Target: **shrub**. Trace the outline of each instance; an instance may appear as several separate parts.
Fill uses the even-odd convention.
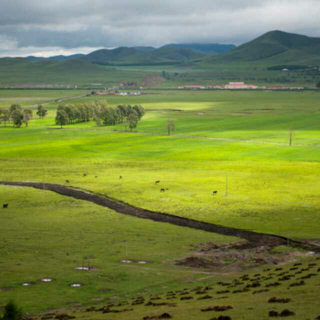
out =
[[[18,320],[22,319],[22,315],[23,315],[22,309],[17,306],[13,301],[10,301],[5,307],[5,309],[4,314],[2,318],[0,318],[2,320]]]

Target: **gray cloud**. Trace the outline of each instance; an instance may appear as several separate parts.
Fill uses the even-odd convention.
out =
[[[73,52],[78,48],[87,48],[145,45],[151,45],[158,46],[172,42],[215,42],[240,44],[268,31],[277,29],[305,34],[312,36],[319,36],[319,23],[320,5],[319,0],[270,0],[266,1],[254,0],[200,0],[188,3],[184,0],[164,0],[160,1],[144,0],[120,0],[116,1],[104,0],[51,0],[46,2],[38,0],[2,0],[0,15],[0,55],[20,55],[24,53],[29,54],[31,48],[35,48],[36,53],[50,51],[54,48],[67,52]]]

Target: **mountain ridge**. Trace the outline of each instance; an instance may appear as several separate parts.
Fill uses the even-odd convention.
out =
[[[305,60],[308,55],[313,61],[315,57],[320,59],[320,38],[312,37],[276,30],[270,31],[262,35],[255,39],[241,45],[224,54],[218,56],[205,58],[204,62],[210,63],[237,62],[264,62],[268,63],[268,61],[282,63],[288,60],[292,63],[298,62],[302,60]]]
[[[218,44],[216,43],[212,44],[208,43],[200,44],[202,43],[184,43],[178,44],[173,43],[160,47],[163,48],[189,48],[195,51],[196,51],[207,54],[221,54],[229,51],[235,48],[236,48],[236,46],[232,44]]]
[[[49,61],[64,62],[78,60],[88,62],[82,66],[89,70],[90,65],[123,66],[139,66],[174,65],[182,67],[198,66],[202,68],[206,66],[223,65],[239,65],[244,63],[270,67],[278,65],[294,65],[307,66],[309,65],[320,66],[320,38],[274,30],[266,33],[225,53],[217,54],[207,54],[188,48],[173,48],[170,46],[213,46],[210,44],[170,44],[159,48],[149,47],[120,47],[112,49],[100,49],[92,52],[86,55],[81,54],[77,54],[69,56],[57,56],[46,58],[31,57],[23,58],[0,58],[0,66],[16,65],[18,66],[29,63],[39,63],[39,66],[47,67],[51,64],[53,69],[59,65],[44,63]],[[73,71],[76,64],[67,64]]]

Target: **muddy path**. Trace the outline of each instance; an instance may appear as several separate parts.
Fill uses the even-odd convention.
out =
[[[185,218],[163,213],[151,211],[139,208],[99,195],[71,187],[56,184],[33,182],[10,182],[0,181],[0,185],[12,186],[29,187],[43,190],[47,190],[66,196],[72,197],[76,199],[88,201],[98,205],[106,207],[119,213],[145,219],[153,220],[157,222],[168,223],[175,225],[218,234],[228,236],[232,236],[244,239],[248,241],[245,247],[251,247],[266,246],[273,247],[281,245],[289,245],[293,247],[298,247],[303,249],[320,253],[320,247],[313,244],[297,241],[280,236],[260,233],[213,224]]]

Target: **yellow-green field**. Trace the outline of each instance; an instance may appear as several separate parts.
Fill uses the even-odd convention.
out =
[[[135,133],[123,132],[123,125],[98,128],[94,122],[69,125],[60,130],[54,123],[56,99],[75,96],[86,92],[25,91],[0,91],[0,106],[7,107],[14,102],[25,106],[53,101],[45,106],[50,110],[46,119],[37,119],[35,114],[28,128],[13,128],[10,123],[6,128],[0,125],[0,181],[33,181],[66,184],[101,194],[142,208],[237,228],[278,235],[315,243],[320,240],[320,101],[318,92],[248,92],[150,91],[148,95],[136,97],[104,97],[112,107],[121,104],[141,104],[147,111]],[[92,298],[100,297],[99,288],[115,290],[103,294],[104,298],[132,296],[142,293],[175,290],[187,286],[186,281],[196,281],[204,273],[212,271],[176,266],[175,261],[193,254],[191,245],[208,242],[223,243],[239,240],[208,233],[127,217],[98,206],[56,195],[46,191],[0,186],[1,203],[9,203],[9,209],[0,209],[1,234],[0,238],[1,270],[0,288],[11,287],[11,291],[0,291],[0,306],[13,297],[29,312],[45,311],[65,306],[70,303],[89,304]],[[192,313],[192,302],[185,302],[182,309],[191,311],[177,314],[178,319],[195,319],[198,312]],[[95,272],[78,272],[73,269],[78,265],[88,261],[98,268]],[[125,265],[119,261],[127,256],[131,259],[153,261],[148,265]],[[91,96],[69,100],[65,103],[80,103],[99,98]],[[171,136],[167,136],[167,119],[174,121],[176,129]],[[260,309],[249,318],[267,319],[262,304]],[[43,276],[57,279],[51,284],[37,283]],[[84,283],[83,288],[71,288],[67,285],[77,281]],[[34,281],[36,285],[26,288],[21,286],[22,281]],[[313,300],[300,290],[296,297],[303,297],[312,304]],[[134,319],[142,319],[146,311],[142,308]],[[111,319],[125,319],[125,314],[107,316]],[[244,308],[238,316],[231,319],[246,319]],[[309,283],[307,289],[316,290],[316,282]],[[210,274],[216,282],[224,277]],[[197,319],[209,319],[208,315],[201,314]],[[243,298],[239,297],[235,304],[242,305]],[[308,317],[316,317],[314,309]],[[293,140],[289,147],[290,132]],[[160,192],[161,187],[169,190]]]

